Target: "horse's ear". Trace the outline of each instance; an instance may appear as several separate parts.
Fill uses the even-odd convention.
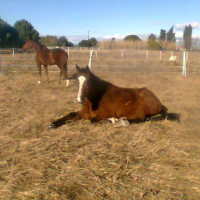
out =
[[[86,67],[86,71],[89,72],[90,72],[90,69],[88,65]]]
[[[81,69],[76,63],[76,69],[79,73],[81,70]]]

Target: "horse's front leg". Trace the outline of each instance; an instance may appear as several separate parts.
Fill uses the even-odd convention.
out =
[[[48,70],[48,66],[46,65],[44,65],[45,72],[46,78],[46,82],[49,82]]]
[[[38,83],[41,83],[42,78],[41,69],[41,64],[38,63],[37,65],[38,67],[39,77],[40,77],[38,81]]]
[[[49,128],[57,128],[65,124],[66,124],[67,121],[76,121],[82,119],[89,119],[89,115],[84,113],[80,111],[78,112],[72,112],[61,118],[53,122],[49,125]]]

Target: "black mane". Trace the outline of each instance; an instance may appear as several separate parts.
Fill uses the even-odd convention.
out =
[[[90,73],[90,77],[88,81],[88,85],[89,87],[86,95],[88,99],[89,99],[92,104],[92,110],[97,110],[98,106],[99,106],[99,102],[101,98],[106,91],[109,86],[112,85],[112,84],[104,80],[103,80],[96,76],[91,72]]]

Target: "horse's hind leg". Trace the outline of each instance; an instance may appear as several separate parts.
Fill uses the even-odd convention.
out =
[[[46,65],[44,65],[45,72],[46,78],[46,82],[49,82],[48,70],[48,66]]]
[[[60,85],[61,83],[62,71],[60,70],[59,83]]]
[[[69,84],[68,74],[67,63],[68,62],[66,62],[61,69],[62,71],[63,76],[65,77],[62,79],[66,81],[66,86],[70,85]]]

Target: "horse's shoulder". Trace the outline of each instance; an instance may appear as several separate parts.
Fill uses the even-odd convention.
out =
[[[41,56],[46,56],[49,52],[49,50],[47,49],[41,49],[37,51],[36,56],[40,57]]]

